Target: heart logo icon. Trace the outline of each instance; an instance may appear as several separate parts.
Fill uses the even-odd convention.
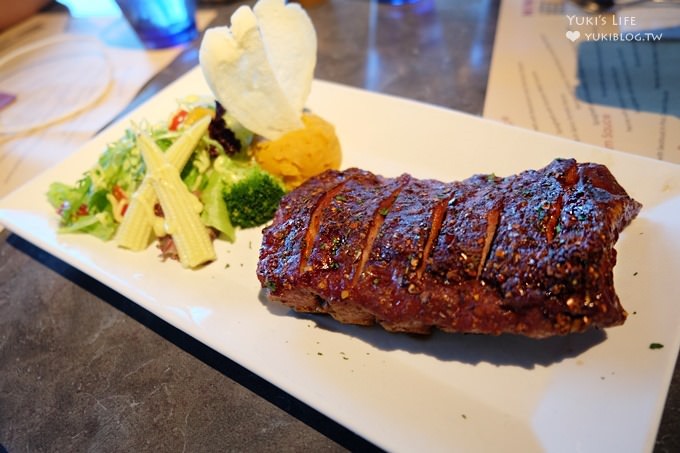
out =
[[[580,38],[581,33],[578,31],[567,31],[565,35],[566,35],[566,38],[573,42]]]

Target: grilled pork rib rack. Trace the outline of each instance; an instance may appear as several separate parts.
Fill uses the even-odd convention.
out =
[[[642,205],[630,198],[605,166],[559,158],[544,168],[502,178],[491,175],[477,175],[460,182],[447,183],[434,180],[419,180],[407,174],[388,179],[362,170],[328,171],[310,180],[284,197],[271,225],[264,229],[257,274],[270,299],[279,301],[299,312],[328,313],[340,322],[365,325],[379,323],[389,331],[428,333],[433,327],[450,332],[493,334],[514,333],[538,338],[622,324],[627,316],[613,288],[614,246],[620,232],[636,217]]]

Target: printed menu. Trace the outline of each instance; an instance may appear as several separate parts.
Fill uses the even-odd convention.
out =
[[[587,143],[680,164],[680,8],[669,6],[632,7],[599,14],[589,14],[571,3],[558,0],[503,0],[500,9],[484,111],[484,116],[511,124]]]

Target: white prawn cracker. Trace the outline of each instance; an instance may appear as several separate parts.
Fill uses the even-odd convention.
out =
[[[301,118],[303,109],[311,88],[316,60],[317,43],[315,29],[304,9],[296,4],[285,4],[284,0],[260,0],[253,9],[243,5],[231,16],[231,27],[218,27],[207,30],[202,41],[199,56],[200,64],[205,78],[215,97],[238,122],[255,133],[271,140],[277,139],[285,133],[304,127]]]

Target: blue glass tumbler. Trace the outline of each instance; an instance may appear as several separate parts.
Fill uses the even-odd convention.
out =
[[[388,4],[394,6],[399,6],[414,3],[420,0],[379,0],[380,3]]]
[[[192,40],[198,36],[195,19],[196,4],[194,0],[116,0],[124,16],[144,45],[148,48],[154,49],[175,46]]]

